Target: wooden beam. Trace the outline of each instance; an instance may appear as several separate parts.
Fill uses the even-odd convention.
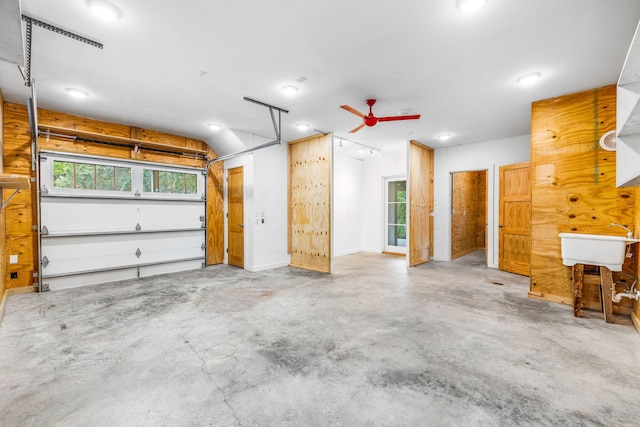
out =
[[[181,147],[137,139],[108,135],[99,133],[49,125],[40,125],[39,129],[41,133],[41,137],[47,137],[48,134],[55,134],[81,138],[95,141],[108,142],[126,145],[132,148],[138,147],[142,149],[146,148],[171,152],[179,154],[189,154],[206,156],[207,151],[205,150],[187,147]],[[52,138],[57,135],[51,135]],[[92,141],[83,141],[87,143]]]

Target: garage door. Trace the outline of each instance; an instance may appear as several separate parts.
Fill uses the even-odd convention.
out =
[[[41,278],[44,289],[59,289],[200,268],[204,265],[206,252],[205,241],[205,177],[201,168],[169,167],[165,165],[50,152],[43,152],[40,157],[41,176]]]

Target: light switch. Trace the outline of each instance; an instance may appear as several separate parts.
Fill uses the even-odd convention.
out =
[[[14,254],[11,254],[9,260],[9,264],[17,264],[18,262],[18,255]]]

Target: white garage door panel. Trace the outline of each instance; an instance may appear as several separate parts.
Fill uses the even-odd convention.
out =
[[[47,278],[42,279],[43,284],[48,285],[50,290],[56,290],[79,287],[88,285],[112,282],[135,278],[137,277],[137,268],[130,268],[128,269],[108,271],[99,273],[75,275],[71,276]]]
[[[147,277],[162,274],[172,273],[175,272],[193,270],[197,269],[202,268],[202,262],[205,260],[190,260],[192,261],[176,262],[174,263],[157,265],[140,267],[140,277]]]
[[[197,260],[176,262],[154,266],[148,266],[137,268],[131,268],[94,273],[81,274],[70,276],[60,277],[44,278],[43,283],[49,286],[50,290],[56,290],[74,288],[94,284],[113,282],[141,277],[146,277],[161,274],[192,270],[201,268],[201,261]]]
[[[200,228],[202,224],[201,218],[204,214],[204,203],[198,202],[170,201],[111,200],[107,199],[70,199],[49,197],[42,199],[42,225],[47,227],[49,234],[80,233],[126,231],[134,231],[138,223],[143,231],[156,230],[191,229]]]
[[[47,238],[43,239],[42,252],[49,262],[42,270],[43,276],[73,273],[102,269],[117,268],[142,264],[165,262],[181,259],[200,257],[204,257],[202,246],[204,242],[204,231],[183,232],[106,236],[91,236]],[[140,258],[135,254],[139,248],[141,253]]]
[[[204,218],[206,213],[205,190],[205,176],[200,169],[112,158],[48,152],[40,156],[42,193],[40,201],[42,267],[40,272],[42,283],[52,289],[61,289],[200,268],[206,260]]]

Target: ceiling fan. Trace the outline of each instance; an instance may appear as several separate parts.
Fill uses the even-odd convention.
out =
[[[365,101],[369,108],[369,114],[365,115],[357,110],[345,104],[339,107],[358,116],[363,119],[363,123],[349,132],[350,133],[356,132],[365,126],[375,126],[378,122],[393,121],[406,120],[410,120],[419,119],[421,115],[403,115],[399,116],[379,117],[375,117],[372,112],[372,108],[376,101],[375,99],[369,99]]]

